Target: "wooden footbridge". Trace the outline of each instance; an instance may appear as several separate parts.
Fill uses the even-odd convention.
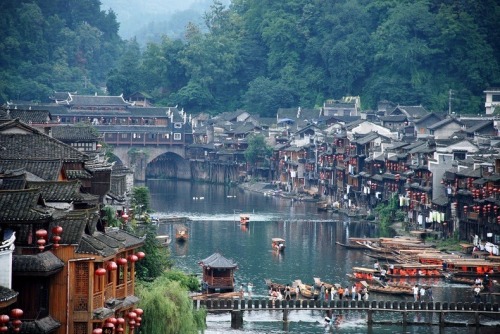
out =
[[[273,301],[266,299],[219,299],[193,301],[195,309],[205,308],[209,312],[231,312],[231,328],[240,328],[243,324],[243,312],[248,311],[283,311],[283,322],[288,322],[288,315],[290,311],[311,310],[324,311],[326,316],[330,317],[334,314],[339,313],[345,314],[352,311],[362,312],[366,313],[367,325],[378,324],[400,324],[404,326],[411,325],[432,325],[445,327],[476,326],[492,326],[486,323],[481,323],[480,316],[496,319],[500,319],[499,303],[457,303],[392,301],[362,301],[340,300],[327,302],[316,300],[291,300]],[[402,321],[376,320],[374,314],[402,313]],[[467,315],[474,317],[473,323],[447,321],[447,316],[452,314]],[[408,320],[408,315],[430,315],[431,322],[413,322]],[[436,321],[432,321],[433,315],[437,315]]]

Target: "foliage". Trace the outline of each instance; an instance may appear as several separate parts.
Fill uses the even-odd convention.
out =
[[[379,227],[379,231],[380,237],[389,237],[393,235],[393,233],[391,230],[391,225],[399,220],[402,220],[404,216],[404,212],[399,209],[399,200],[396,194],[389,199],[387,203],[379,203],[375,209],[378,217]]]
[[[466,0],[460,1],[438,0],[340,0],[324,5],[324,1],[293,0],[287,1],[263,1],[233,0],[228,8],[216,0],[204,17],[204,27],[189,23],[181,40],[173,40],[165,37],[142,50],[135,39],[124,42],[117,37],[118,25],[114,11],[100,11],[99,0],[77,1],[34,1],[0,1],[2,16],[0,20],[0,102],[15,100],[45,101],[53,91],[77,91],[81,94],[93,93],[104,84],[112,95],[128,95],[136,91],[144,92],[163,105],[179,105],[189,112],[205,111],[213,114],[245,107],[249,112],[266,117],[276,115],[277,108],[298,107],[307,108],[322,104],[326,98],[338,99],[347,95],[360,95],[364,109],[374,109],[381,99],[404,105],[422,105],[432,111],[448,110],[448,91],[453,91],[452,110],[457,113],[484,113],[483,90],[500,85],[500,31],[497,27],[500,4],[498,0]]]
[[[137,290],[140,298],[139,307],[144,310],[141,327],[141,333],[146,334],[186,334],[195,333],[205,328],[206,310],[195,311],[192,306],[192,302],[188,295],[187,290],[178,281],[172,281],[165,276],[161,276],[153,282],[140,286]]]
[[[151,281],[164,274],[165,270],[171,268],[173,264],[170,258],[169,250],[165,247],[160,246],[156,238],[157,234],[156,231],[156,227],[151,224],[147,224],[142,232],[145,237],[145,243],[140,249],[146,253],[146,257],[136,263],[136,272],[139,280],[147,281]],[[136,228],[135,233],[140,235],[141,231]]]
[[[117,217],[116,214],[116,210],[111,206],[105,206],[103,210],[104,212],[103,220],[105,220],[107,224],[107,226],[114,227],[119,227],[121,226],[121,222],[120,221]]]
[[[190,291],[199,291],[200,289],[200,283],[196,276],[191,275],[187,275],[184,273],[178,270],[167,270],[163,275],[163,276],[172,281],[177,281],[183,288],[187,288]]]
[[[260,134],[256,135],[252,135],[248,137],[248,146],[244,153],[246,161],[254,166],[257,161],[263,161],[271,156],[272,149],[265,141],[265,137]]]
[[[138,187],[132,187],[132,193],[131,204],[133,205],[135,214],[139,215],[143,213],[151,211],[151,200],[150,195],[149,188],[145,186],[140,186]]]

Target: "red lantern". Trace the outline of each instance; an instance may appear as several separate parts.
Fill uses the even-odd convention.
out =
[[[125,213],[123,213],[121,217],[122,219],[126,221],[127,219],[128,221],[129,216]]]
[[[125,319],[121,317],[116,319],[118,320],[117,321],[119,325],[123,325],[125,323]]]
[[[144,312],[142,309],[138,308],[133,311],[139,316],[142,316]]]
[[[9,322],[10,318],[8,315],[3,314],[3,315],[0,316],[0,323],[5,323]]]
[[[105,268],[99,268],[95,270],[95,275],[100,276],[104,276],[106,273],[107,272]]]
[[[36,231],[36,235],[38,239],[43,239],[41,238],[45,239],[47,236],[48,232],[46,230],[42,229]]]
[[[103,327],[104,328],[109,328],[114,329],[115,327],[115,325],[114,324],[110,322],[106,322]]]
[[[22,310],[18,308],[14,309],[12,309],[11,312],[11,317],[16,318],[20,318],[22,317],[24,313],[23,310]]]
[[[112,261],[108,262],[107,266],[107,270],[112,271],[116,270],[117,268],[118,267],[116,262]]]
[[[95,328],[92,332],[92,334],[102,334],[103,332],[104,331],[100,328]]]
[[[54,235],[58,235],[62,234],[63,230],[64,229],[60,226],[56,226],[52,228],[52,232]]]
[[[139,257],[138,259],[138,256],[134,255],[130,255],[128,258],[128,259],[130,262],[134,262],[138,261]]]
[[[0,332],[4,332],[4,333],[8,332],[8,327],[4,325],[5,326],[1,326],[0,328]]]
[[[122,266],[126,264],[128,263],[126,262],[128,262],[126,258],[121,258],[117,259],[117,261],[118,265],[122,265]]]
[[[113,317],[109,318],[105,321],[111,323],[115,325],[119,322],[118,321],[117,318]]]
[[[129,312],[127,316],[129,317],[127,318],[134,319],[137,317],[137,313],[133,312],[135,311],[130,311],[132,312]]]

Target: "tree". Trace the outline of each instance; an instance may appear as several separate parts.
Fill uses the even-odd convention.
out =
[[[173,281],[163,275],[153,282],[142,285],[137,290],[140,298],[139,307],[143,309],[142,323],[140,329],[142,334],[186,334],[195,333],[205,328],[206,310],[193,310],[192,301],[189,297],[186,288],[181,285],[178,281]]]
[[[246,161],[253,167],[259,162],[263,162],[267,161],[270,157],[272,153],[272,148],[268,146],[265,140],[264,136],[259,134],[260,135],[252,135],[248,137],[248,146],[244,153]]]
[[[260,77],[250,82],[249,87],[244,96],[244,101],[245,109],[251,112],[257,113],[264,117],[275,117],[278,109],[282,107],[283,108],[292,107],[296,101],[292,91],[285,85],[264,77]]]
[[[147,255],[141,261],[136,262],[136,273],[139,280],[146,281],[152,281],[164,274],[166,270],[171,268],[173,264],[170,258],[169,250],[165,247],[161,247],[156,237],[157,236],[156,227],[152,224],[145,224],[145,230],[142,231],[145,237],[145,242],[141,249]],[[136,233],[141,233],[141,231],[136,228]]]
[[[150,204],[151,202],[149,189],[145,186],[140,186],[138,187],[133,187],[132,190],[132,198],[131,202],[134,207],[134,213],[139,215],[143,213],[149,212],[151,209]]]

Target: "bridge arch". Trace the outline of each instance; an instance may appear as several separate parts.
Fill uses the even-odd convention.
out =
[[[184,179],[190,179],[190,174],[189,161],[185,160],[186,153],[184,146],[154,147],[138,145],[121,145],[117,146],[112,146],[112,153],[134,172],[134,180],[145,181],[146,179],[146,171],[150,163],[157,163],[157,161],[168,161],[176,164],[175,170],[181,172],[171,176]]]

